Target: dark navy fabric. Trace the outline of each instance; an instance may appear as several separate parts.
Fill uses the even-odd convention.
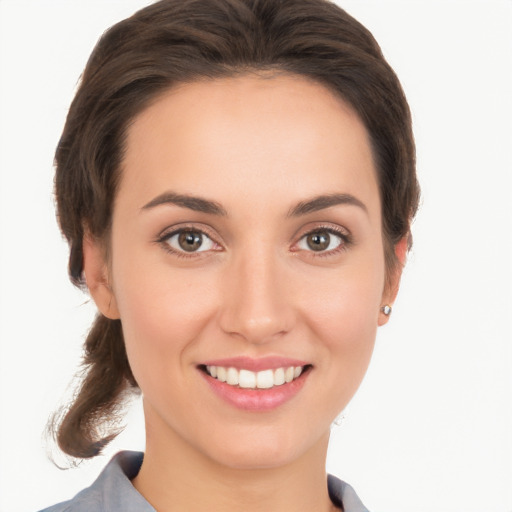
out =
[[[72,499],[45,509],[39,512],[157,512],[132,485],[131,481],[139,472],[143,458],[143,452],[123,451],[114,456],[93,484],[79,493]],[[345,512],[368,512],[357,496],[352,487],[333,476],[329,474],[328,479],[329,496],[334,504]]]

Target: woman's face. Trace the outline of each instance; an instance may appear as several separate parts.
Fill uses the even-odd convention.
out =
[[[230,467],[275,467],[325,448],[331,422],[353,396],[370,362],[377,326],[385,320],[379,308],[387,302],[379,193],[367,132],[354,112],[324,87],[302,78],[281,75],[272,77],[245,76],[188,84],[171,90],[140,114],[129,128],[121,182],[114,206],[108,278],[114,296],[98,305],[107,316],[121,318],[130,365],[144,396],[148,443],[182,443],[188,450]],[[85,248],[86,275],[92,259]]]

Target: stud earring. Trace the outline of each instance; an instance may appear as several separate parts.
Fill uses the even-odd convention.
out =
[[[335,419],[333,422],[334,425],[338,426],[338,427],[342,425],[345,419],[345,417],[343,413],[340,413]]]
[[[382,307],[381,308],[381,312],[385,315],[389,317],[392,311],[392,307],[391,306],[386,304]]]

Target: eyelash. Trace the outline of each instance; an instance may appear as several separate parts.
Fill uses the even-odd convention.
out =
[[[170,238],[183,232],[188,232],[199,233],[206,236],[209,239],[215,244],[217,245],[212,236],[203,228],[198,228],[194,226],[184,226],[177,229],[167,232],[165,231],[157,238],[156,242],[163,246],[164,250],[169,253],[179,258],[188,259],[200,257],[202,252],[208,252],[206,251],[198,251],[190,252],[188,255],[186,251],[179,251],[174,249],[170,246],[168,242]]]
[[[326,233],[333,235],[342,239],[340,243],[336,248],[329,251],[321,251],[317,252],[312,250],[306,252],[313,253],[315,258],[322,258],[334,256],[339,254],[347,250],[351,246],[353,242],[351,234],[344,230],[330,226],[318,226],[313,229],[305,233],[300,237],[299,241],[312,234],[319,233]]]
[[[353,243],[351,235],[343,230],[335,228],[331,226],[318,226],[302,235],[299,239],[299,241],[310,235],[317,233],[326,233],[339,237],[341,241],[338,247],[329,251],[305,251],[315,254],[314,258],[323,257],[328,257],[336,255],[348,249]],[[203,229],[192,226],[185,226],[162,234],[157,238],[156,242],[164,247],[165,251],[179,258],[190,259],[200,257],[202,252],[210,252],[208,251],[192,251],[188,255],[186,251],[178,251],[172,248],[168,242],[171,237],[187,231],[204,235],[208,238],[215,244],[214,238],[208,234],[208,232]],[[292,252],[300,252],[296,250]]]

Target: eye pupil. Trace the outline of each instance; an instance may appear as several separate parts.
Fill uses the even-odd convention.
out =
[[[184,251],[191,252],[195,251],[201,247],[202,243],[202,237],[200,233],[189,231],[184,231],[179,234],[178,241],[180,246]]]
[[[321,233],[313,233],[307,236],[307,241],[308,247],[314,251],[319,251],[324,250],[329,247],[330,241],[330,235],[326,231]]]

